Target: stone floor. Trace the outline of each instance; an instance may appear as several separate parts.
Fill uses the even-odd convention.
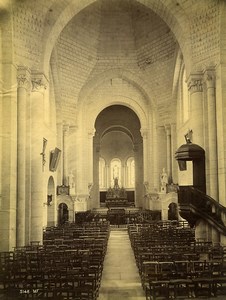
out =
[[[138,271],[135,261],[134,255],[131,247],[129,237],[126,229],[121,229],[117,230],[112,230],[109,239],[107,252],[105,258],[100,291],[99,295],[98,300],[124,300],[128,299],[135,300],[141,300],[145,299],[145,295],[141,285],[140,277]]]
[[[111,230],[108,246],[107,253],[105,257],[104,266],[102,277],[101,285],[98,300],[142,300],[146,299],[141,283],[133,252],[130,243],[128,235],[127,230],[122,228]],[[214,299],[219,300],[226,300],[226,295],[208,298],[204,298],[210,300]],[[191,298],[194,300],[199,298]]]

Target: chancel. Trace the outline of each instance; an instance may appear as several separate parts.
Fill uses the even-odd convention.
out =
[[[107,207],[122,206],[126,207],[128,204],[127,195],[126,190],[122,187],[120,188],[118,183],[118,179],[117,176],[114,180],[114,187],[112,188],[110,187],[107,191],[106,196],[106,200],[105,202]]]
[[[22,298],[84,300],[132,299],[141,300],[189,298],[225,299],[226,295],[226,58],[226,0],[220,0],[55,0],[0,0],[0,300]]]

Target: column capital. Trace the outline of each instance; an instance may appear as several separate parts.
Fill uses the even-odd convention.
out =
[[[166,124],[164,125],[167,136],[168,135],[172,134],[171,133],[171,125],[170,124]]]
[[[32,85],[32,92],[36,92],[45,93],[43,92],[47,89],[48,81],[46,77],[43,73],[32,73],[31,79]]]
[[[141,135],[144,139],[146,139],[148,138],[148,129],[146,128],[142,128],[140,129]]]
[[[95,128],[92,128],[88,130],[88,138],[90,139],[94,137],[96,131]]]
[[[29,68],[23,66],[19,66],[17,70],[17,78],[18,88],[25,88],[26,90],[30,90],[31,88],[31,73]]]
[[[190,74],[188,78],[188,90],[189,90],[191,94],[198,92],[202,92],[203,90],[203,78],[202,74],[198,73],[196,74]]]
[[[211,68],[207,69],[204,72],[204,80],[206,84],[207,88],[214,88],[215,86],[215,69]]]
[[[162,131],[166,130],[165,129],[164,125],[158,125],[157,124],[156,129],[158,132]]]
[[[62,126],[63,124],[62,130],[63,128],[63,134],[66,135],[69,133],[69,128],[70,130],[69,124],[63,123]]]

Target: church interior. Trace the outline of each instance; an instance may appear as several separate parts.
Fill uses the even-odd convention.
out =
[[[121,300],[190,299],[226,299],[226,149],[226,40],[226,0],[0,0],[0,300],[28,299]]]

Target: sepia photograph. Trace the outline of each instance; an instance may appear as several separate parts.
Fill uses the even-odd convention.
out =
[[[146,300],[193,299],[226,300],[226,51],[226,0],[0,0],[0,300]]]

